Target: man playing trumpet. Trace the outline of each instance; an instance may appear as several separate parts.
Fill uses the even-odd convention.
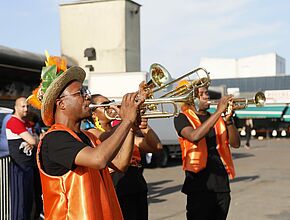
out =
[[[82,84],[85,78],[86,74],[82,68],[74,66],[67,69],[65,61],[59,57],[48,57],[47,62],[47,66],[42,69],[42,82],[38,89],[32,95],[29,103],[41,108],[42,121],[50,128],[40,142],[37,153],[37,161],[40,172],[43,193],[44,211],[45,219],[71,219],[94,220],[122,220],[123,218],[108,167],[121,149],[129,134],[131,129],[136,125],[135,121],[139,121],[137,113],[140,106],[144,101],[142,98],[136,99],[138,92],[126,94],[123,98],[119,113],[123,120],[110,136],[101,143],[94,135],[81,129],[80,126],[82,120],[89,117],[91,113],[89,106],[91,97],[90,93]],[[129,156],[131,152],[127,148]]]
[[[235,172],[230,150],[229,145],[237,149],[240,145],[240,139],[239,134],[232,118],[232,102],[233,96],[229,95],[222,97],[218,103],[216,111],[211,114],[207,111],[210,107],[208,87],[195,88],[194,95],[197,100],[197,104],[183,104],[182,111],[174,120],[175,128],[179,136],[179,140],[182,151],[183,168],[186,176],[182,190],[187,196],[187,214],[186,212],[187,219],[213,219],[218,220],[226,219],[230,203],[230,189],[228,175],[231,179],[235,176]],[[223,118],[222,114],[228,109],[227,115]]]

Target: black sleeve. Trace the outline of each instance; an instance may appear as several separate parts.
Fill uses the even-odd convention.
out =
[[[186,116],[182,113],[181,113],[176,117],[174,119],[174,125],[177,132],[180,137],[181,137],[181,134],[180,134],[183,128],[188,127],[188,126],[192,127],[189,121]]]
[[[47,145],[48,155],[49,160],[50,160],[61,165],[70,170],[74,169],[74,164],[75,158],[79,151],[88,145],[82,142],[76,140],[72,135],[65,131],[57,131],[49,133],[45,136],[42,143]]]

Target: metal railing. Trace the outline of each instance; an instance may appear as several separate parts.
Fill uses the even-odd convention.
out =
[[[8,156],[1,156],[0,159],[0,220],[6,220],[10,219],[11,208],[10,199],[11,198],[10,191],[10,174],[9,176],[10,168],[10,157]]]

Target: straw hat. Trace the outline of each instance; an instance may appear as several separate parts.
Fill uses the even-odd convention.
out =
[[[81,68],[76,66],[73,66],[68,69],[51,82],[43,96],[43,98],[41,102],[41,113],[42,119],[46,126],[50,126],[54,124],[54,108],[55,102],[57,98],[67,85],[70,82],[74,81],[78,81],[82,83],[84,80],[86,75],[85,71]]]

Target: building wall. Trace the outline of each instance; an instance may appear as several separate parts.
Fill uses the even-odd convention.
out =
[[[63,55],[71,58],[78,65],[84,68],[88,65],[92,65],[94,69],[90,71],[105,73],[120,72],[140,71],[140,32],[139,5],[129,0],[96,0],[92,1],[82,1],[75,3],[60,4],[61,50]],[[86,48],[94,48],[96,52],[96,59],[88,61],[88,57],[84,57],[84,52]]]
[[[285,65],[285,59],[279,56],[275,53],[266,54],[236,59],[228,59],[206,58],[202,58],[200,62],[200,66],[206,68],[211,74],[212,79],[232,78],[247,77],[275,76],[285,74],[286,70]]]
[[[276,70],[276,56],[275,52],[270,54],[260,55],[256,56],[252,56],[238,59],[238,72],[237,77],[247,77],[268,76],[273,76],[277,75]]]
[[[287,90],[289,89],[290,81],[290,75],[284,75],[282,76],[260,77],[237,78],[235,79],[216,79],[212,80],[211,85],[211,87],[215,87],[222,86],[226,88],[226,89],[231,88],[238,88],[240,93],[252,92],[250,93],[256,92],[262,90],[262,91],[269,90]]]
[[[126,52],[126,71],[129,72],[140,71],[141,68],[140,51],[140,6],[136,4],[127,1],[126,6],[125,15],[125,19],[126,47],[125,54]]]
[[[207,58],[201,58],[200,65],[200,67],[202,67],[206,69],[206,70],[210,72],[210,76],[212,79],[225,78],[233,78],[233,73],[235,73],[237,72],[236,67],[237,69],[237,64],[236,59],[227,59]]]
[[[285,67],[286,60],[284,58],[277,55],[276,60],[276,70],[277,74],[282,74],[286,73],[286,65]]]

